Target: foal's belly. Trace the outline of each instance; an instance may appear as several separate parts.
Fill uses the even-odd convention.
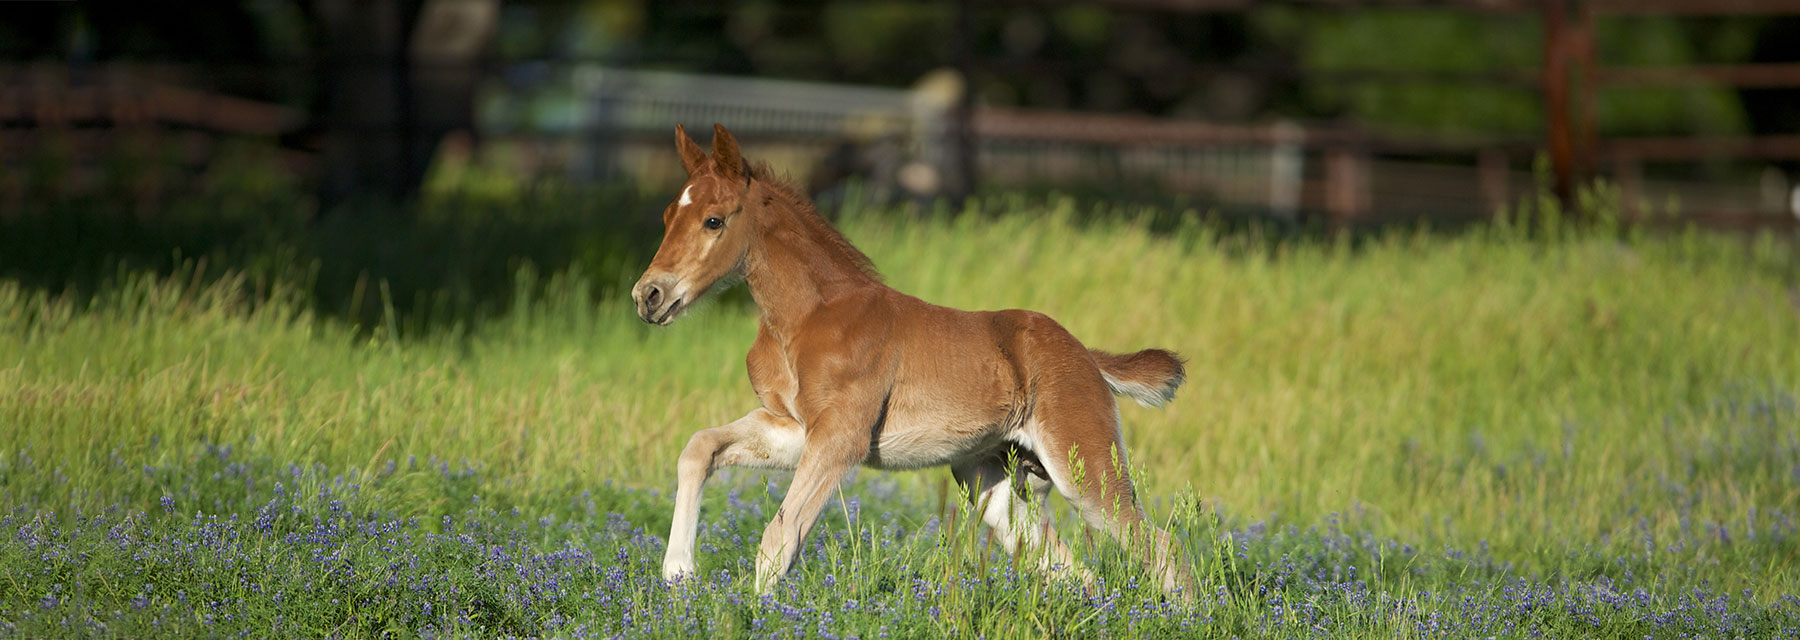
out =
[[[915,427],[883,432],[872,447],[865,465],[884,470],[911,470],[945,465],[967,457],[973,452],[990,450],[1001,441],[998,425],[983,425],[979,428],[956,429],[934,428],[924,425]]]
[[[888,415],[873,440],[865,465],[884,470],[917,469],[947,464],[996,447],[1021,421],[1008,401],[969,402],[966,393],[946,392],[935,394],[896,395],[890,399]]]
[[[914,469],[949,464],[993,449],[1025,421],[1026,392],[1011,356],[993,339],[992,313],[971,313],[939,308],[919,303],[927,312],[910,317],[938,320],[911,324],[897,323],[896,338],[892,343],[900,358],[887,402],[887,416],[872,439],[867,465],[883,469]]]

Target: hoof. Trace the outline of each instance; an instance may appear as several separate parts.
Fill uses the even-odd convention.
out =
[[[680,582],[697,574],[696,568],[691,565],[665,565],[662,572],[664,580],[672,585]]]

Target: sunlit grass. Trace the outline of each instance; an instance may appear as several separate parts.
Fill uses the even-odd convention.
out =
[[[1666,573],[1665,596],[1699,583],[1767,605],[1800,588],[1793,553],[1800,500],[1800,315],[1794,297],[1791,247],[1773,239],[1587,231],[1535,236],[1493,228],[1448,235],[1396,231],[1362,241],[1304,240],[1277,243],[1196,224],[1158,234],[1131,222],[1080,223],[1072,210],[1020,205],[1005,214],[922,220],[853,214],[841,225],[901,291],[966,309],[1031,308],[1054,316],[1092,347],[1118,351],[1164,346],[1188,356],[1189,382],[1166,410],[1122,405],[1128,449],[1156,519],[1168,518],[1176,495],[1196,496],[1224,522],[1180,524],[1209,586],[1264,569],[1226,566],[1231,544],[1218,527],[1333,528],[1418,550],[1365,557],[1410,563],[1372,577],[1388,599],[1459,589],[1499,589],[1510,579],[1558,580]],[[364,480],[429,457],[480,472],[464,482],[399,473],[361,493],[357,508],[430,522],[481,505],[525,514],[570,514],[576,495],[605,486],[642,488],[632,521],[654,537],[666,533],[666,501],[677,451],[693,431],[734,419],[756,406],[743,374],[743,357],[756,328],[752,307],[711,303],[666,330],[643,327],[617,285],[570,272],[519,271],[516,302],[481,322],[418,329],[393,314],[363,329],[315,310],[302,264],[286,279],[121,274],[90,300],[0,280],[0,443],[0,505],[55,510],[116,504],[159,514],[168,495],[186,512],[251,513],[175,475],[139,471],[194,466],[205,444],[232,448],[237,459],[313,465]],[[846,492],[862,496],[874,478],[892,478],[903,496],[912,527],[939,513],[945,471],[899,474],[862,472]],[[1243,557],[1250,564],[1320,553],[1320,537],[1259,538]],[[760,492],[760,474],[729,474],[711,484],[706,518],[718,518],[732,486]],[[701,557],[703,570],[739,571],[752,546],[723,545]],[[1002,618],[993,629],[1040,636],[1025,618]],[[1248,634],[1269,604],[1259,599],[1238,619]],[[1458,564],[1434,560],[1450,550],[1484,556]],[[816,564],[795,575],[801,585],[823,580]],[[1378,632],[1400,622],[1369,619],[1356,628]]]

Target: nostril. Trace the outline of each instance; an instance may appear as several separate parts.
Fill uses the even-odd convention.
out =
[[[645,302],[647,308],[656,309],[661,301],[662,295],[660,288],[654,285],[650,285],[647,289],[647,293],[645,297]]]

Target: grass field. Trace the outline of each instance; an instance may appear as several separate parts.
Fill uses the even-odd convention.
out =
[[[1122,406],[1129,455],[1153,514],[1185,539],[1203,587],[1196,608],[1163,601],[1118,550],[1063,524],[1103,580],[1091,588],[1020,572],[961,512],[945,471],[857,474],[779,593],[758,599],[746,586],[757,537],[785,487],[785,475],[727,471],[709,482],[700,543],[701,579],[668,588],[658,577],[677,451],[693,431],[732,420],[755,406],[742,370],[756,315],[739,294],[705,306],[667,330],[643,327],[621,290],[647,255],[610,253],[595,233],[485,234],[497,242],[474,257],[463,235],[394,259],[418,273],[483,259],[488,271],[448,283],[417,277],[404,291],[307,261],[317,251],[383,251],[375,239],[346,250],[332,228],[293,227],[163,265],[26,270],[16,260],[0,292],[0,636],[1078,637],[1800,637],[1800,304],[1792,245],[1773,239],[1595,230],[1530,233],[1486,227],[1449,235],[1397,230],[1358,240],[1272,239],[1206,225],[1090,220],[1068,206],[1012,202],[953,219],[854,214],[840,225],[899,289],[951,307],[1040,309],[1098,349],[1172,348],[1189,357],[1190,380],[1167,410]],[[547,269],[505,261],[510,242],[567,242]],[[498,281],[506,299],[476,304],[478,284]]]

